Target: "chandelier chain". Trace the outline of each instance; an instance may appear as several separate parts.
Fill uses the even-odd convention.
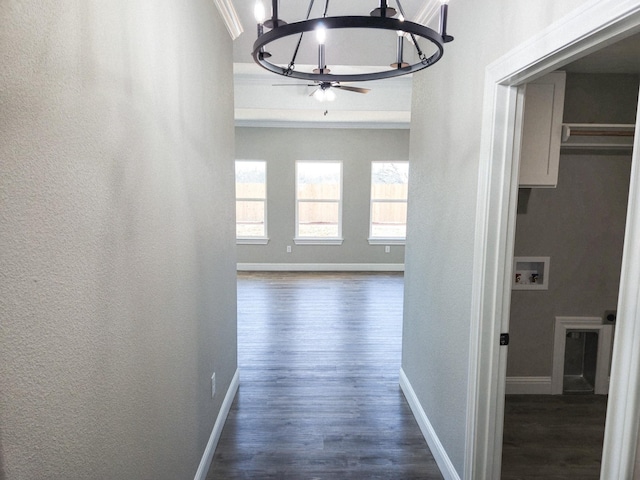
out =
[[[423,64],[429,64],[424,60],[429,60],[420,48],[418,41],[416,37],[413,33],[410,33],[410,36],[414,45],[417,54]],[[396,0],[396,3],[401,14],[403,18],[407,18],[406,17],[404,10],[400,2],[400,0]]]
[[[300,35],[295,49],[291,60],[285,70],[285,75],[289,77],[295,68],[295,60],[297,56],[304,33],[303,31]],[[310,15],[315,0],[310,0],[310,2],[306,16],[306,20],[310,19]]]

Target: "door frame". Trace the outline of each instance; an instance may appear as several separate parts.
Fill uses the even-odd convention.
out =
[[[465,454],[464,479],[500,479],[507,348],[499,346],[499,334],[508,330],[518,187],[519,162],[514,153],[515,138],[518,134],[516,104],[520,85],[559,68],[576,59],[640,31],[640,0],[590,0],[528,41],[518,46],[487,67],[485,76],[475,240],[470,342],[469,389]],[[631,246],[640,244],[640,168],[637,158],[640,147],[640,135],[636,135],[634,146],[616,331],[602,463],[601,478],[632,478],[638,433],[640,394],[640,351],[634,351],[634,345],[640,345],[640,251],[634,252]]]

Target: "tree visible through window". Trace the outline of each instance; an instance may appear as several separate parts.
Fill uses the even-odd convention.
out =
[[[409,166],[409,162],[372,162],[370,233],[370,239],[405,239],[406,235],[407,201]]]
[[[342,173],[342,163],[337,161],[297,161],[296,166],[296,238],[323,239],[338,239],[342,236],[341,217]]]
[[[235,162],[236,178],[236,237],[239,239],[266,238],[267,234],[266,209],[266,161],[249,161],[239,160]]]

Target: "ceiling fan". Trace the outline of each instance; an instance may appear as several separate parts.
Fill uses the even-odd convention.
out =
[[[312,96],[317,100],[322,102],[335,100],[335,94],[333,90],[334,88],[346,91],[367,94],[371,89],[366,88],[342,85],[338,82],[322,81],[324,82],[317,82],[305,85],[318,87],[308,96]],[[299,86],[304,84],[275,84],[272,86]]]
[[[307,86],[318,86],[310,95],[322,102],[335,100],[335,94],[332,88],[338,88],[347,91],[366,94],[371,90],[366,88],[341,85],[338,81],[316,81],[311,84],[307,84]],[[316,29],[316,36],[319,48],[318,53],[318,67],[312,71],[315,74],[329,74],[330,72],[325,63],[325,49],[326,31],[324,27],[320,27]],[[273,86],[288,86],[293,84],[277,84]],[[293,65],[293,60],[288,68],[292,69]]]

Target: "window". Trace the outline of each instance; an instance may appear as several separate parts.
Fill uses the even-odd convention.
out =
[[[236,179],[236,231],[237,243],[267,243],[266,186],[266,161],[235,161]]]
[[[372,162],[371,193],[370,222],[370,232],[369,243],[374,244],[390,243],[403,244],[406,237],[407,202],[409,162]]]
[[[342,244],[342,228],[341,224],[342,208],[341,202],[342,192],[342,163],[338,161],[297,161],[296,166],[296,222],[295,243],[300,244]]]

